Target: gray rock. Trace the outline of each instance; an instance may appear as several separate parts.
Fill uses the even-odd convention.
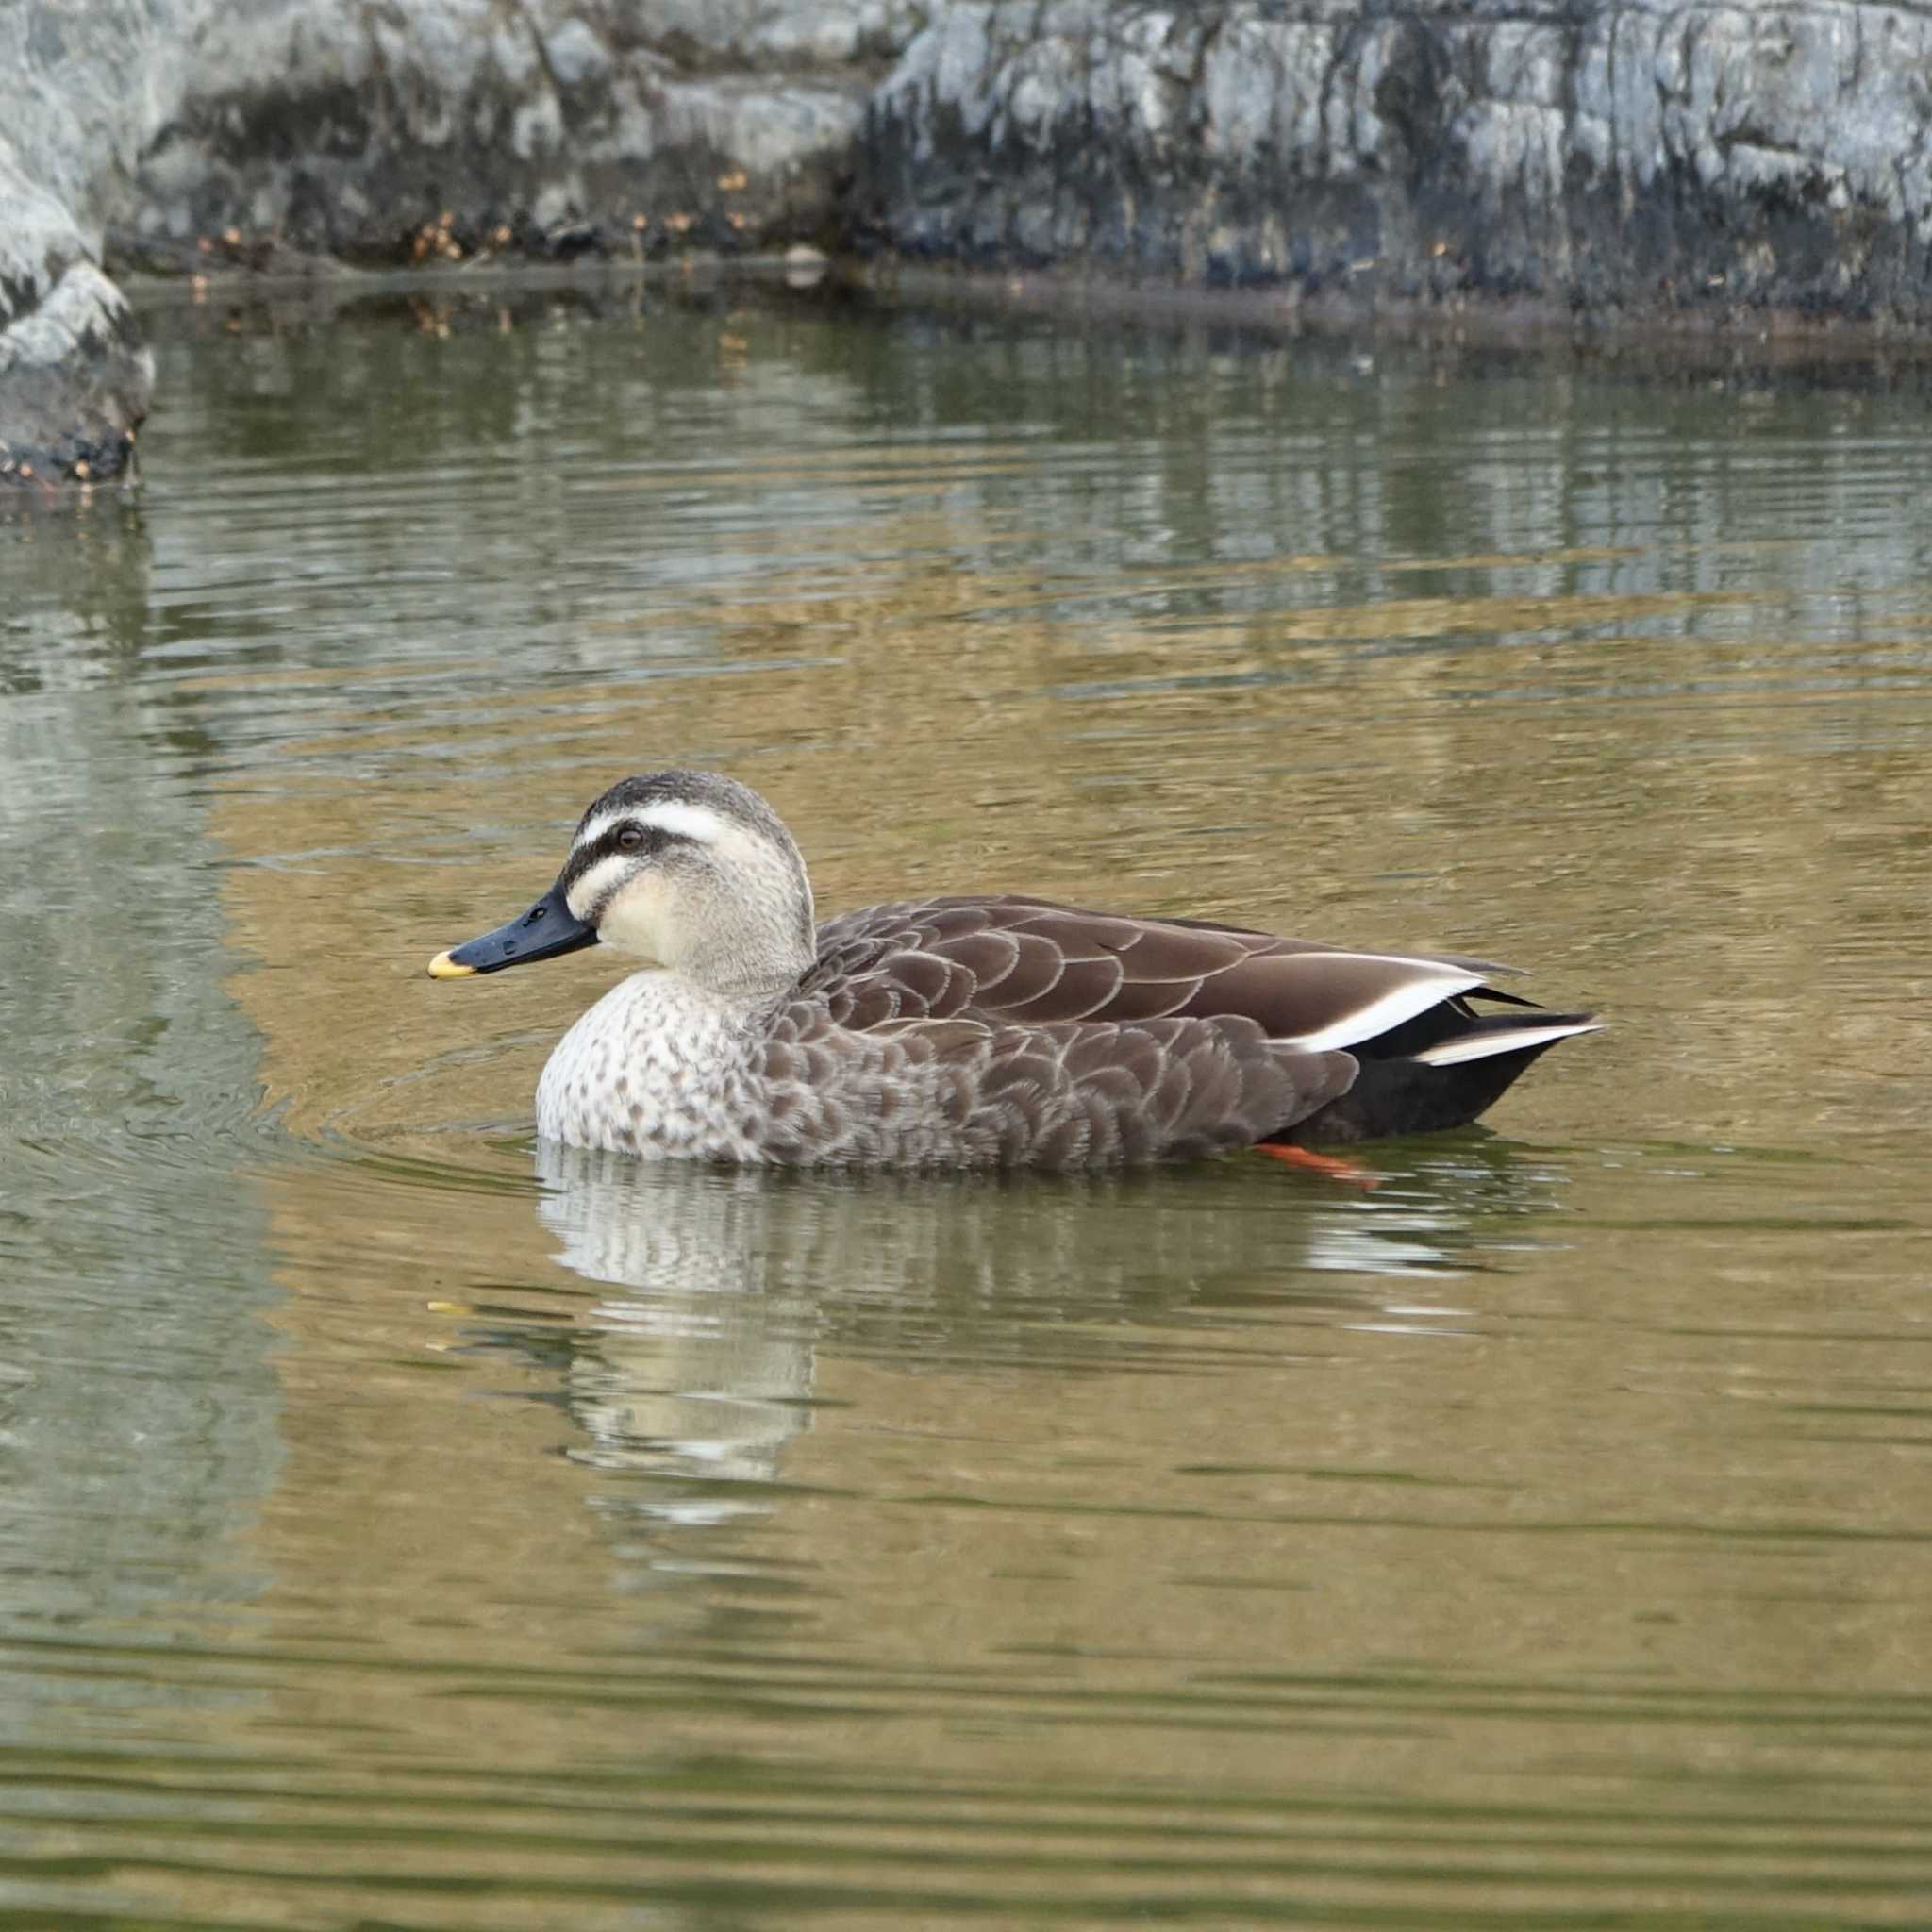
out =
[[[382,259],[613,247],[771,247],[837,239],[970,262],[1043,264],[1279,291],[1286,299],[1352,309],[1504,298],[1553,316],[1695,310],[1731,321],[1778,309],[1916,325],[1932,316],[1932,16],[1877,0],[1771,0],[1691,6],[1655,0],[1570,0],[1539,13],[1498,0],[0,0],[0,439],[15,449],[113,451],[144,407],[146,368],[101,268],[105,233],[121,258],[179,267],[306,256]]]
[[[919,24],[901,0],[675,0],[648,7],[625,0],[529,0],[510,10],[491,0],[393,0],[380,9],[336,0],[202,0],[190,36],[172,40],[154,71],[165,76],[128,179],[118,183],[106,212],[116,229],[146,245],[230,233],[336,257],[394,260],[427,225],[438,252],[470,253],[509,228],[521,247],[540,245],[543,229],[629,245],[637,215],[658,233],[671,217],[715,246],[772,245],[833,228],[837,192],[875,75]]]
[[[1356,302],[1457,303],[1472,295],[1526,298],[1552,312],[1792,309],[1916,323],[1932,316],[1932,21],[1919,11],[1854,0],[1710,7],[1574,3],[1539,17],[1491,0],[1373,11],[1322,0],[1237,0],[1189,8],[1102,0],[963,0],[918,34],[872,101],[854,207],[855,227],[907,254],[1147,273]]]
[[[98,469],[141,417],[149,378],[120,299],[99,273],[106,235],[119,259],[172,270],[333,258],[384,261],[499,251],[575,253],[587,247],[705,245],[721,253],[834,236],[839,194],[871,89],[924,18],[904,0],[0,0],[0,450],[61,452]]]
[[[122,469],[152,392],[153,366],[122,294],[92,260],[89,241],[55,196],[26,177],[9,143],[0,136],[0,485],[50,481],[71,475],[106,479]]]

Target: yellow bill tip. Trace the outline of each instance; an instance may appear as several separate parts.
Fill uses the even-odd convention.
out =
[[[446,950],[434,957],[428,964],[427,971],[430,976],[441,979],[450,979],[473,975],[477,971],[475,967],[455,961],[452,951]]]

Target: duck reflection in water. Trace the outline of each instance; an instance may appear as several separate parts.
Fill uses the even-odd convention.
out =
[[[917,1374],[1050,1371],[1054,1375],[1198,1369],[1218,1332],[1267,1322],[1322,1354],[1321,1331],[1340,1326],[1455,1331],[1472,1324],[1464,1284],[1479,1280],[1493,1243],[1518,1245],[1556,1203],[1562,1172],[1513,1144],[1477,1131],[1382,1155],[1383,1188],[1372,1195],[1316,1189],[1256,1189],[1238,1167],[1068,1178],[802,1174],[653,1163],[540,1141],[541,1219],[558,1240],[557,1258],[607,1293],[569,1337],[566,1400],[586,1439],[575,1453],[593,1465],[646,1478],[624,1491],[624,1507],[665,1524],[713,1526],[777,1507],[784,1451],[813,1424],[821,1356],[858,1358]]]

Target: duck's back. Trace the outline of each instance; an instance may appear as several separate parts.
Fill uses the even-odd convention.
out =
[[[1241,1016],[1276,1041],[1309,1041],[1327,1034],[1367,1038],[1509,969],[1458,957],[1371,952],[1206,922],[1122,916],[1014,895],[944,898],[874,906],[842,915],[819,926],[818,959],[804,987],[823,994],[839,1024],[860,1030],[904,1019],[967,1017],[1019,1024]]]
[[[1513,969],[1461,956],[1367,951],[1202,921],[1132,917],[1078,908],[1027,896],[1005,895],[891,903],[848,913],[819,927],[818,959],[800,991],[822,1006],[826,1023],[852,1035],[899,1034],[916,1022],[961,1021],[1017,1035],[1004,1049],[1024,1065],[1029,1030],[1048,1052],[1089,1033],[1081,1055],[1129,1062],[1178,1060],[1208,1043],[1272,1063],[1293,1054],[1346,1058],[1349,1078],[1304,1078],[1283,1110],[1247,1139],[1299,1141],[1349,1141],[1463,1124],[1484,1111],[1548,1044],[1594,1025],[1590,1014],[1552,1014],[1487,982]],[[1130,1122],[1119,1158],[1178,1158],[1180,1145],[1144,1153]],[[1498,1003],[1503,1011],[1482,1011],[1471,998]]]

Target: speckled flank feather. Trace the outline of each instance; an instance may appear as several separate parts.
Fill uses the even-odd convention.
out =
[[[1549,1013],[1484,982],[1505,969],[1459,957],[1369,953],[1202,922],[1153,920],[1086,911],[1021,896],[945,898],[873,907],[811,928],[809,883],[790,834],[757,794],[713,774],[674,773],[623,781],[586,812],[558,884],[579,883],[601,936],[654,962],[609,991],[571,1027],[547,1064],[537,1093],[540,1133],[579,1146],[744,1163],[1080,1168],[1185,1158],[1266,1141],[1353,1140],[1473,1119],[1549,1043],[1594,1025],[1589,1015]],[[1506,1012],[1478,1013],[1472,997],[1504,1003]]]
[[[889,1021],[862,1032],[839,1024],[822,997],[792,997],[772,1015],[735,1020],[690,994],[668,974],[641,974],[621,984],[578,1021],[553,1056],[539,1086],[538,1130],[568,1143],[640,1154],[761,1163],[1077,1168],[1183,1158],[1253,1143],[1347,1091],[1357,1065],[1345,1053],[1304,1053],[1269,1041],[1256,1023],[1236,1017],[1114,1024],[1000,1025],[971,1019]]]

